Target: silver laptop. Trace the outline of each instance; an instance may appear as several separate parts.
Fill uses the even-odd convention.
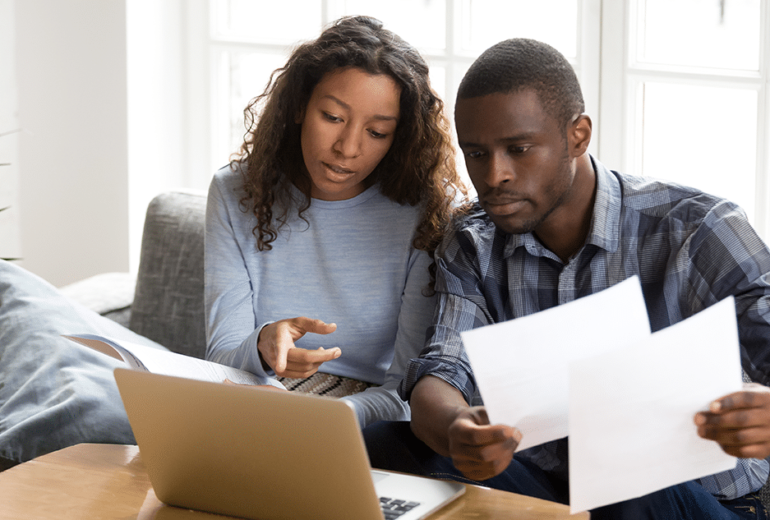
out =
[[[158,499],[169,505],[246,518],[263,520],[342,519],[415,520],[428,515],[465,492],[462,484],[374,470],[370,468],[367,454],[354,411],[344,401],[316,396],[207,382],[118,368],[115,377],[145,466]]]

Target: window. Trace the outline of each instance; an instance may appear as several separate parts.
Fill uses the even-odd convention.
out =
[[[294,44],[317,37],[324,26],[343,15],[366,14],[382,20],[385,26],[418,48],[430,65],[432,86],[445,101],[451,115],[456,88],[465,72],[477,55],[492,44],[515,35],[539,39],[550,43],[566,55],[580,75],[583,85],[595,104],[598,97],[598,19],[582,15],[587,8],[597,11],[598,0],[549,0],[544,2],[480,0],[394,0],[387,2],[373,2],[369,0],[295,0],[279,3],[266,0],[210,0],[210,29],[209,44],[212,52],[211,71],[214,78],[213,95],[212,171],[223,164],[228,156],[238,149],[243,140],[243,110],[248,101],[263,91],[271,72],[284,64]],[[550,14],[556,11],[562,14],[555,19]],[[276,20],[292,20],[292,23],[276,23]]]
[[[727,198],[741,205],[757,229],[766,239],[770,234],[768,177],[768,110],[768,69],[770,65],[767,3],[759,0],[629,0],[625,2],[604,2],[602,74],[602,116],[599,123],[601,157],[610,166],[629,173],[669,179]],[[608,27],[607,20],[618,20],[617,27]]]
[[[209,176],[237,150],[243,138],[243,109],[249,100],[262,92],[272,71],[284,63],[294,43],[316,37],[324,25],[345,14],[369,14],[382,20],[386,26],[417,47],[430,64],[432,83],[451,111],[457,85],[468,66],[481,51],[497,41],[514,36],[532,37],[550,43],[568,57],[578,73],[595,130],[590,151],[608,166],[626,173],[665,178],[721,195],[741,204],[762,236],[770,235],[770,128],[770,35],[770,10],[762,0],[470,0],[393,0],[385,3],[362,0],[287,0],[281,3],[264,0],[210,0],[197,26],[206,32],[200,47],[207,50],[208,95],[195,98],[209,102],[211,122],[196,142],[210,144],[202,176]]]

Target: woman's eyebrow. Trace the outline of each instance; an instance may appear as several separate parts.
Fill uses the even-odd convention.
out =
[[[347,110],[351,109],[350,105],[344,102],[338,98],[330,94],[322,96],[326,99],[329,99],[338,104],[342,107]],[[380,114],[375,114],[372,119],[391,121],[389,120],[398,121],[398,116],[392,116]]]

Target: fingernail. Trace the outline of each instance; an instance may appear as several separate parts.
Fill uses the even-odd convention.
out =
[[[695,419],[695,424],[697,425],[701,425],[705,423],[705,419],[703,415],[699,414],[696,414]]]
[[[721,409],[721,403],[718,401],[713,401],[710,406],[710,410],[715,413],[720,411]]]

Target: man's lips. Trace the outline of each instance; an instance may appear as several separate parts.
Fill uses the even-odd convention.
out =
[[[523,208],[526,203],[526,199],[516,198],[485,198],[482,205],[487,213],[494,215],[504,216],[505,215],[510,215],[517,212]]]

